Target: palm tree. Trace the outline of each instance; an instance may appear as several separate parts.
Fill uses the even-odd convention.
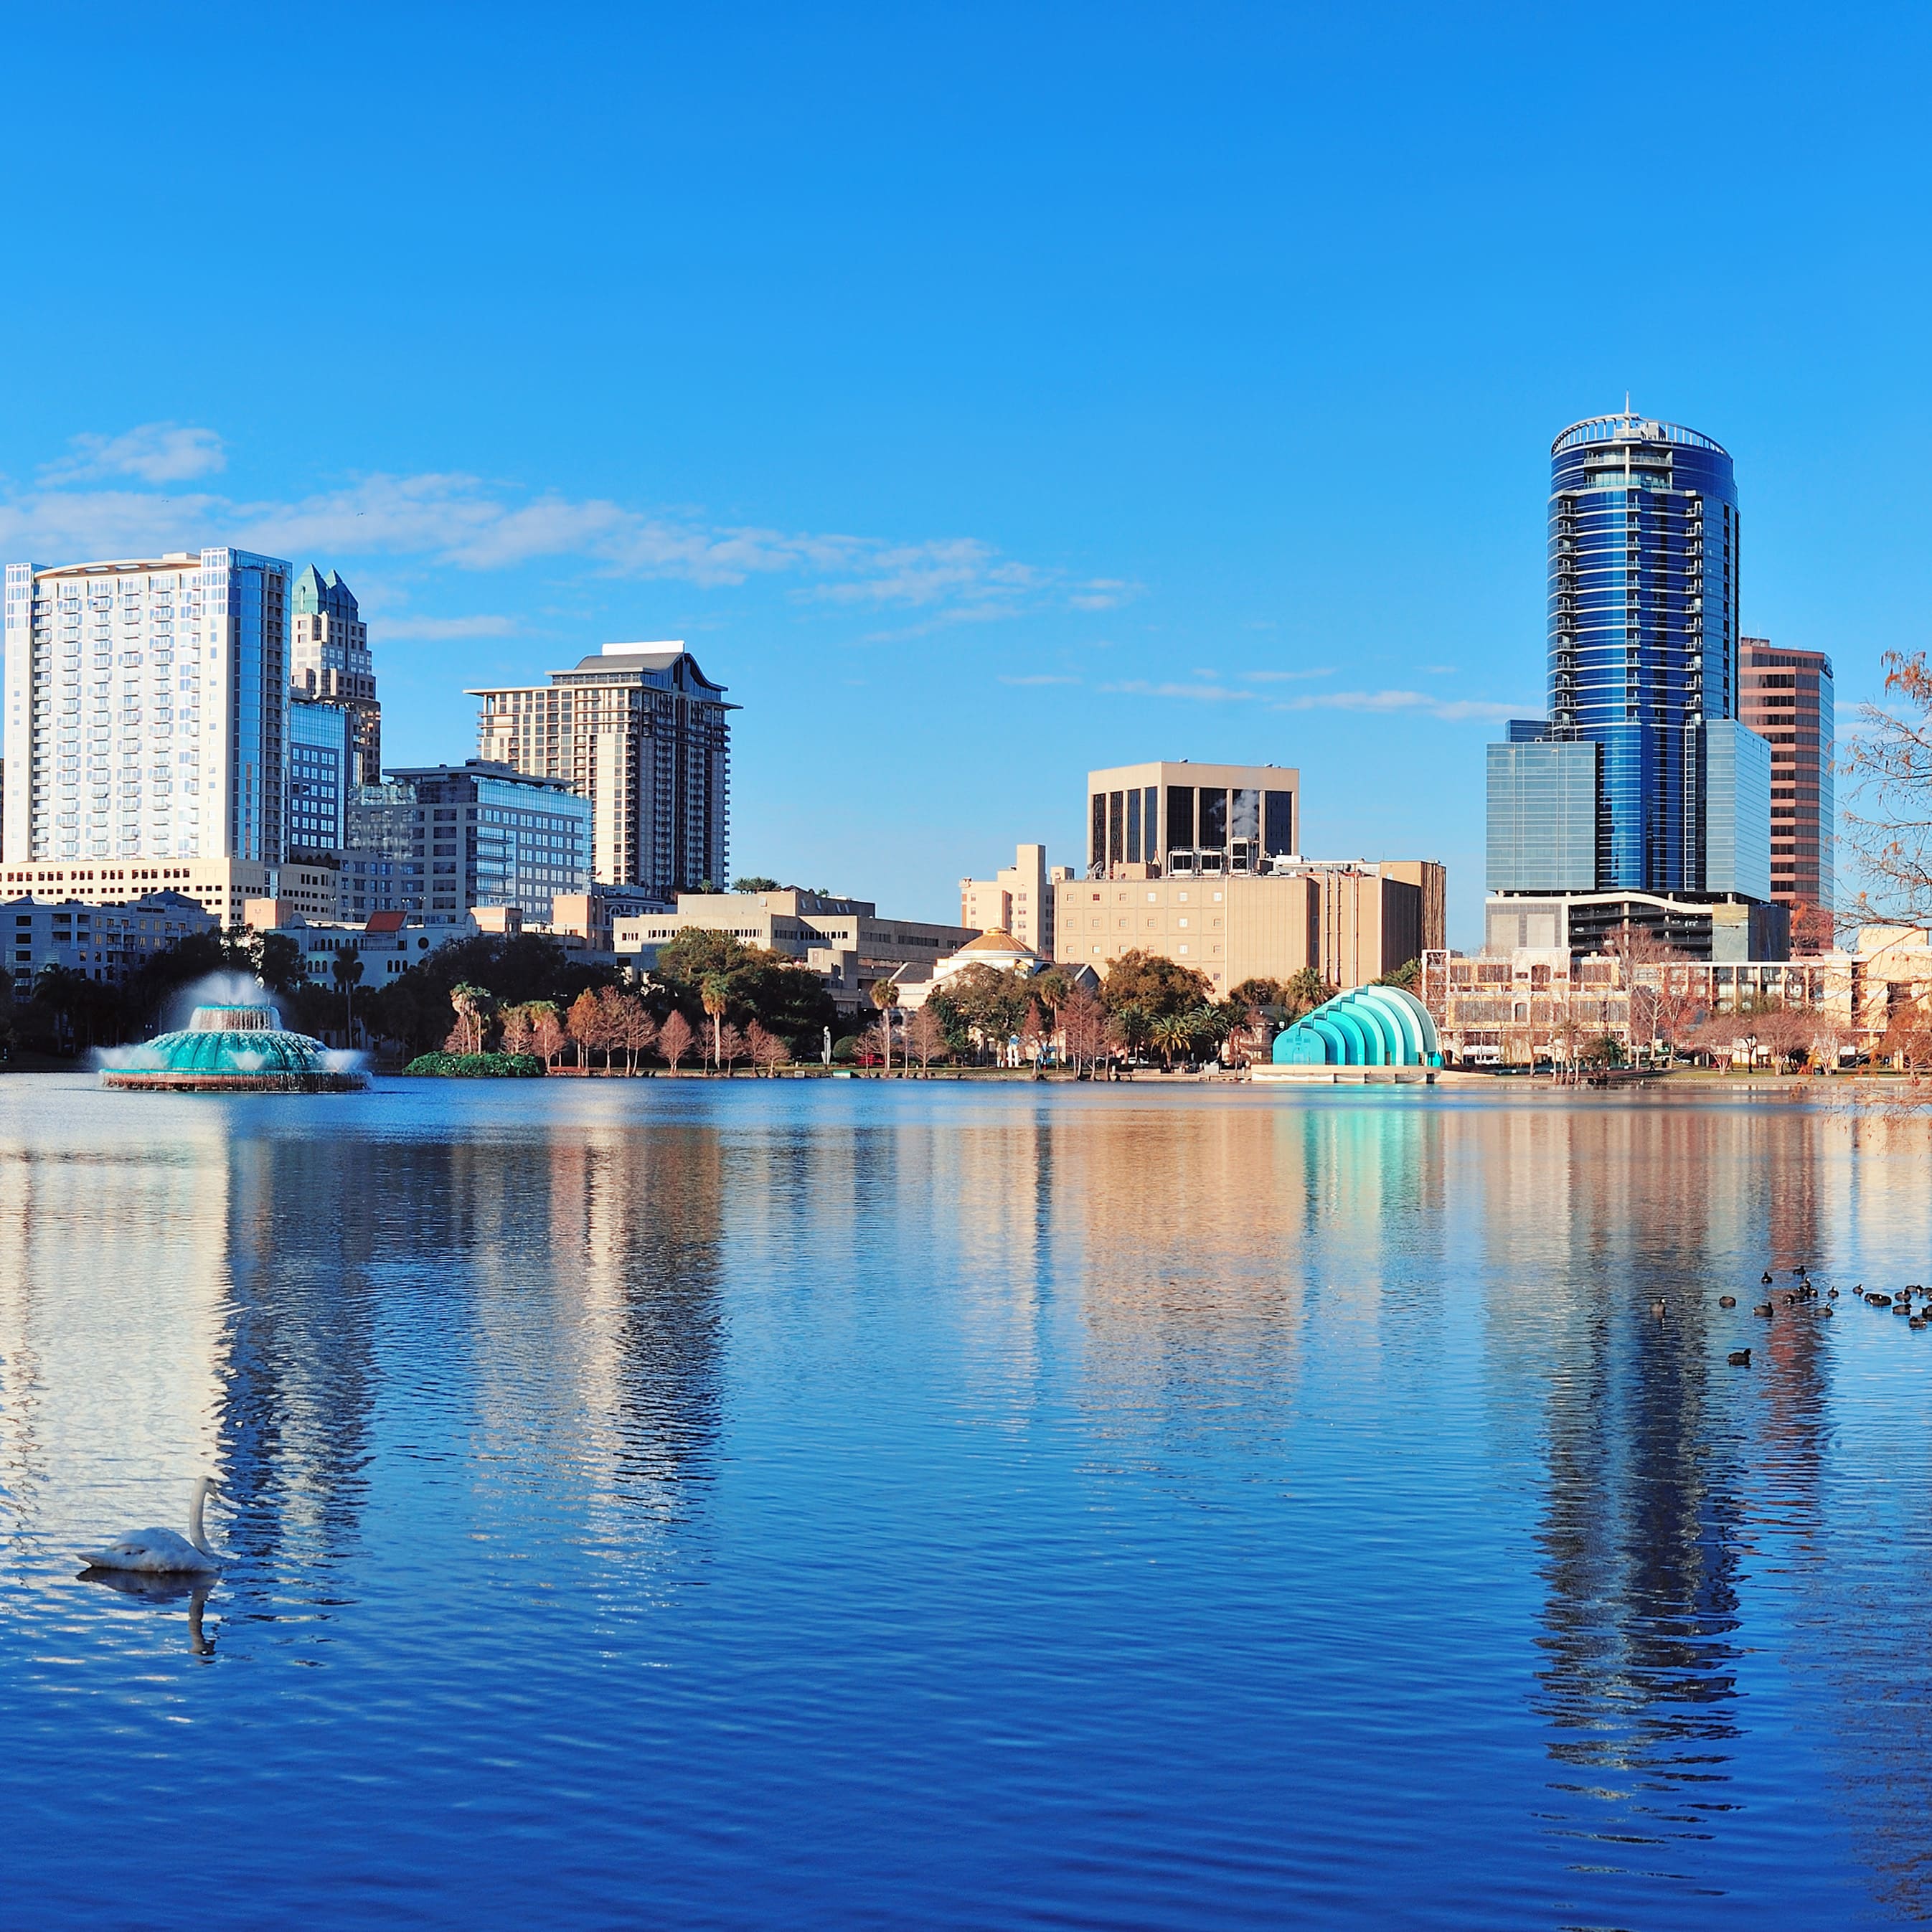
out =
[[[728,999],[728,982],[723,974],[715,974],[706,976],[700,983],[700,1002],[704,1012],[711,1020],[713,1028],[714,1065],[722,1066],[722,1022]]]
[[[352,988],[364,979],[364,963],[358,951],[347,949],[337,950],[332,962],[332,974],[335,986],[345,999],[345,1028],[347,1045],[353,1046]]]
[[[871,1000],[880,1014],[880,1026],[884,1052],[886,1076],[890,1078],[892,1069],[890,1054],[891,1038],[890,1011],[899,1004],[900,993],[897,985],[890,980],[874,980],[870,988]]]
[[[1155,1019],[1149,1032],[1153,1043],[1163,1052],[1168,1070],[1172,1070],[1174,1053],[1187,1052],[1195,1041],[1196,1024],[1196,1016],[1191,1013],[1171,1013]]]

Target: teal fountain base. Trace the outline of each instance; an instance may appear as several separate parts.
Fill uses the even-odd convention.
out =
[[[103,1086],[120,1089],[184,1092],[348,1092],[367,1086],[367,1076],[311,1036],[284,1030],[274,1009],[266,1005],[198,1006],[187,1029],[167,1034],[118,1054],[100,1075]]]

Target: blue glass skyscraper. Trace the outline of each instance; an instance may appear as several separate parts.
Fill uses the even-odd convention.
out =
[[[1575,423],[1552,442],[1548,541],[1549,736],[1557,742],[1598,745],[1596,880],[1598,888],[1690,892],[1737,889],[1706,865],[1706,764],[1712,738],[1729,742],[1730,730],[1706,734],[1706,725],[1737,716],[1739,519],[1731,458],[1715,441],[1684,428],[1624,412]]]

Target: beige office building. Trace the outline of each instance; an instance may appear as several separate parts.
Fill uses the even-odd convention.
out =
[[[1270,860],[1290,857],[1300,849],[1299,773],[1292,768],[1161,761],[1089,772],[1088,878],[1097,879],[1260,873]]]
[[[1282,981],[1309,966],[1343,991],[1370,982],[1443,945],[1446,896],[1445,868],[1434,861],[1280,862],[1270,874],[1148,876],[1070,881],[1057,886],[1056,962],[1089,966],[1103,976],[1113,961],[1129,950],[1152,952],[1202,972],[1218,998],[1251,977]]]
[[[747,944],[790,956],[824,974],[834,1000],[842,1006],[856,1007],[868,998],[873,982],[894,977],[910,966],[926,972],[977,934],[965,928],[880,917],[873,902],[826,896],[790,888],[755,893],[680,894],[675,914],[648,913],[617,917],[613,922],[613,948],[619,956],[632,955],[646,971],[655,962],[657,950],[686,930],[698,928],[728,934]]]
[[[155,892],[172,891],[196,903],[225,928],[244,926],[247,903],[252,899],[281,898],[306,917],[332,920],[340,916],[341,875],[331,867],[292,863],[277,866],[237,860],[185,860],[96,866],[65,863],[8,863],[0,869],[7,898],[28,896],[98,908],[128,906]]]
[[[1046,959],[1053,957],[1054,886],[1074,877],[1071,868],[1048,866],[1045,844],[1019,844],[1013,866],[1000,868],[992,880],[961,879],[961,924],[978,932],[1006,932]]]

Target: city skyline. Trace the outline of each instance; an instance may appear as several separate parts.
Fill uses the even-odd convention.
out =
[[[1923,270],[1894,246],[1927,169],[1890,104],[1925,53],[1923,22],[1824,46],[1792,16],[1756,20],[1748,61],[1718,20],[1670,20],[1673,71],[1716,124],[1757,125],[1768,103],[1802,109],[1802,140],[1754,148],[1726,207],[1726,248],[1698,257],[1699,330],[1660,305],[1580,304],[1551,327],[1570,190],[1551,157],[1577,131],[1574,79],[1610,63],[1634,23],[1434,21],[1392,37],[1371,21],[1250,22],[1237,71],[1214,32],[1139,19],[1116,34],[1030,21],[1024,68],[913,21],[881,36],[778,25],[728,52],[715,25],[565,21],[524,50],[516,88],[422,20],[391,22],[393,50],[342,104],[353,139],[272,144],[239,178],[218,130],[182,128],[164,171],[137,165],[132,129],[104,125],[87,166],[47,172],[37,221],[66,234],[218,200],[238,223],[328,231],[356,302],[226,308],[136,285],[106,305],[64,274],[0,321],[0,344],[32,376],[9,410],[0,516],[14,556],[122,556],[206,532],[343,574],[382,659],[387,758],[416,765],[462,754],[473,724],[464,687],[519,680],[611,638],[680,636],[741,700],[734,863],[946,916],[956,882],[1029,839],[1071,859],[1085,833],[1064,776],[1124,756],[1294,764],[1316,802],[1309,848],[1334,854],[1403,850],[1437,830],[1459,944],[1480,937],[1483,746],[1543,694],[1543,451],[1555,426],[1622,404],[1708,427],[1746,476],[1751,532],[1742,628],[1834,661],[1842,718],[1877,693],[1879,651],[1917,643],[1929,595],[1917,430],[1932,396],[1917,349]],[[185,44],[131,15],[86,56],[104,87],[230,88],[314,57],[296,22],[253,21],[248,46]],[[506,303],[476,301],[474,266],[506,246],[504,212],[542,206],[546,269]],[[1676,162],[1646,148],[1595,186],[1600,219],[1628,224],[1679,190]],[[640,63],[659,78],[650,115],[551,110]],[[910,70],[1000,101],[996,166],[932,86],[884,86]],[[35,96],[18,104],[23,154],[59,146],[63,110]],[[25,62],[64,58],[69,34],[56,17],[22,22]],[[865,741],[865,780],[825,786],[823,745]],[[464,190],[445,194],[440,156],[462,152]],[[500,139],[472,152],[478,108],[495,113]],[[1388,757],[1385,784],[1350,787],[1372,753]]]

